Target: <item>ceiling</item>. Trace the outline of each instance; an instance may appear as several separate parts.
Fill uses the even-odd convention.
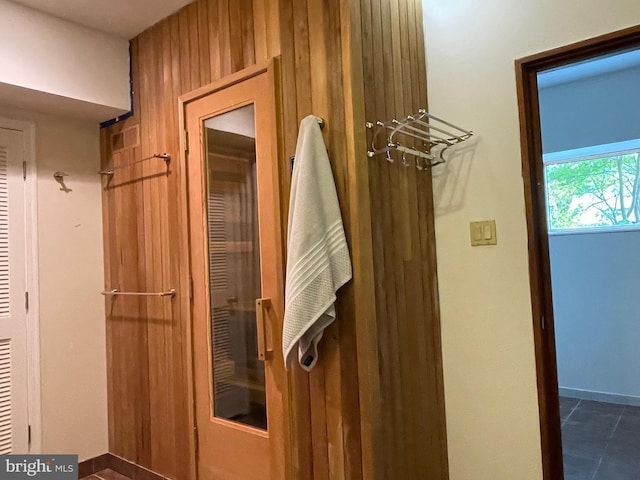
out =
[[[12,0],[12,1],[67,20],[126,39],[131,39],[144,30],[188,4],[194,0],[104,0],[100,1],[88,0]]]

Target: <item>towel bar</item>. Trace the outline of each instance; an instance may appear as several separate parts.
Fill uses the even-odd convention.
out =
[[[116,289],[112,289],[114,290],[100,292],[102,295],[109,296],[146,296],[167,297],[165,296],[173,297],[177,294],[174,288],[166,292],[122,292]]]

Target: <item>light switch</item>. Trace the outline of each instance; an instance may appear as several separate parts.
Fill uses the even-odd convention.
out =
[[[497,245],[496,224],[495,220],[488,220],[486,221],[480,221],[470,222],[470,230],[471,244],[472,246],[491,245]]]

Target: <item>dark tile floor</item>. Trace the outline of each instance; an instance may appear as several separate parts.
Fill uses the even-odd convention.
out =
[[[106,469],[89,476],[85,477],[79,480],[132,480],[127,477],[120,474],[110,469]]]
[[[640,407],[635,407],[560,397],[564,458],[565,480],[640,480]]]

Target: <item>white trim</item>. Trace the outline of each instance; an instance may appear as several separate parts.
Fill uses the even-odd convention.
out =
[[[640,397],[628,395],[605,392],[587,390],[570,388],[563,387],[559,387],[559,395],[562,397],[566,397],[584,400],[588,400],[615,404],[640,407]]]
[[[546,167],[559,164],[570,163],[612,157],[627,154],[640,153],[640,139],[635,139],[626,141],[597,145],[569,150],[548,153],[543,155],[543,164],[545,179],[545,196],[547,217],[548,235],[566,235],[600,233],[610,233],[640,230],[640,224],[610,225],[600,226],[596,225],[572,228],[553,228],[551,225],[551,216],[549,210],[549,192]]]
[[[627,154],[636,153],[640,148],[640,139],[634,139],[618,142],[584,147],[568,150],[547,153],[543,154],[543,162],[545,166],[554,164],[574,162],[585,160],[610,157]]]
[[[0,127],[25,132],[25,159],[27,163],[25,190],[26,219],[25,223],[26,233],[26,268],[27,290],[29,294],[29,310],[26,317],[27,325],[28,410],[29,424],[31,428],[31,440],[29,453],[34,454],[41,453],[42,444],[41,393],[40,333],[39,310],[38,241],[37,206],[37,176],[36,163],[35,122],[27,121],[21,121],[0,117]]]
[[[575,235],[584,234],[603,234],[620,233],[640,231],[640,224],[627,224],[618,226],[613,225],[605,226],[595,226],[558,229],[553,229],[549,228],[548,232],[549,236]]]

